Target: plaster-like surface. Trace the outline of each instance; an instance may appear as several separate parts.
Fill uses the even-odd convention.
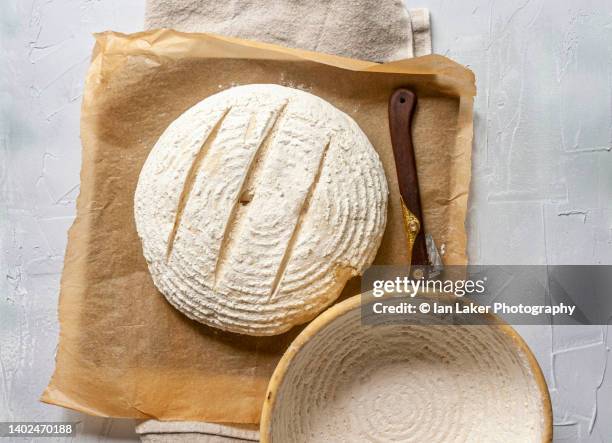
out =
[[[411,7],[426,6],[431,10],[435,52],[443,53],[473,68],[478,80],[472,197],[469,216],[470,256],[473,263],[612,264],[612,45],[612,4],[607,0],[570,0],[464,1],[425,0],[408,2]],[[119,441],[133,439],[132,422],[92,418],[36,402],[51,373],[57,337],[56,310],[58,288],[67,229],[72,221],[79,180],[80,151],[78,124],[81,89],[93,40],[90,33],[107,29],[129,32],[142,29],[144,0],[5,0],[0,3],[0,175],[1,179],[0,212],[2,254],[0,263],[0,420],[83,420],[88,441]],[[558,442],[607,442],[612,436],[612,378],[610,348],[612,338],[605,327],[567,328],[531,327],[519,329],[537,355],[551,389]]]
[[[478,86],[476,105],[473,177],[468,226],[470,260],[474,263],[500,264],[612,264],[612,47],[607,42],[612,41],[612,3],[606,0],[577,2],[570,0],[483,1],[473,0],[457,2],[427,0],[433,22],[434,50],[469,66],[476,73]],[[553,405],[556,442],[607,442],[612,440],[612,414],[611,327],[517,327],[537,356],[550,388]]]
[[[133,422],[95,418],[40,403],[38,399],[50,377],[57,340],[57,297],[67,230],[74,217],[75,200],[78,193],[80,161],[79,118],[81,92],[93,43],[92,32],[113,28],[125,32],[136,31],[142,27],[144,2],[115,0],[91,1],[4,0],[0,4],[0,154],[1,180],[0,213],[2,254],[0,260],[0,407],[0,420],[78,420],[84,422],[84,432],[79,434],[78,441],[118,441],[134,439]]]

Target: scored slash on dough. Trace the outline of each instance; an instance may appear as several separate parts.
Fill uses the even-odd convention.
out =
[[[190,195],[198,172],[204,158],[215,140],[225,118],[231,110],[229,106],[224,112],[204,141],[193,162],[187,175],[184,186],[182,190],[178,205],[172,230],[167,241],[166,260],[170,257],[176,236],[182,217],[185,208]]]
[[[288,102],[286,100],[278,110],[271,116],[272,122],[268,122],[264,135],[255,150],[247,167],[247,171],[235,197],[234,202],[225,226],[214,271],[213,282],[213,289],[216,289],[216,284],[221,273],[222,268],[229,251],[231,250],[231,231],[238,221],[236,219],[237,209],[241,203],[242,196],[248,190],[250,190],[256,181],[257,175],[263,164],[270,145],[273,143],[277,128],[280,124],[279,122],[283,119]],[[252,131],[256,117],[254,113],[250,118],[245,135],[245,143],[247,142],[249,133]]]
[[[305,216],[308,210],[313,194],[320,179],[329,148],[331,144],[331,138],[325,146],[318,164],[316,173],[309,187],[306,197],[305,197],[300,210],[299,216],[284,253],[279,266],[273,283],[268,301],[272,300],[277,293],[279,288],[279,285],[283,278],[295,243],[298,237]]]

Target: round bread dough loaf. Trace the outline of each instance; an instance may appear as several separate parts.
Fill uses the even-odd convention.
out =
[[[388,191],[382,164],[367,137],[351,118],[325,101],[309,93],[276,85],[258,84],[231,88],[207,98],[185,112],[166,129],[148,156],[140,175],[135,195],[135,221],[153,282],[173,306],[192,319],[223,330],[252,335],[275,335],[311,319],[337,298],[348,279],[363,272],[373,261],[385,228]]]

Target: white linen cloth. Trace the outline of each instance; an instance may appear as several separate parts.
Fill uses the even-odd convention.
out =
[[[401,0],[245,0],[220,1],[199,0],[146,0],[145,25],[146,29],[171,28],[186,32],[204,32],[255,40],[290,47],[338,55],[365,60],[381,62],[413,57],[431,53],[431,46],[429,13],[427,9],[407,9]]]

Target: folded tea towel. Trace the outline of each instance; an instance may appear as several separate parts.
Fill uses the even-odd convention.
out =
[[[430,22],[429,10],[425,8],[408,9],[410,18],[412,31],[412,35],[413,57],[419,57],[425,55],[431,54],[432,52],[431,27]]]
[[[406,9],[401,0],[244,0],[222,1],[192,0],[147,0],[145,24],[147,29],[162,28],[171,28],[187,32],[205,32],[256,40],[291,47],[338,55],[365,60],[383,62],[423,55],[431,52],[431,44],[428,9]]]
[[[140,436],[142,442],[147,443],[172,443],[176,442],[185,443],[238,443],[259,442],[259,434],[256,425],[230,425],[201,422],[163,422],[152,420],[147,420],[136,427],[136,431]]]
[[[222,1],[192,0],[146,0],[146,29],[171,28],[187,32],[206,32],[249,39],[365,60],[383,62],[430,54],[432,50],[429,10],[425,9],[406,9],[401,0],[244,0]],[[260,440],[255,426],[247,426],[193,422],[164,422],[149,420],[137,426],[136,431],[144,443],[246,443]]]

